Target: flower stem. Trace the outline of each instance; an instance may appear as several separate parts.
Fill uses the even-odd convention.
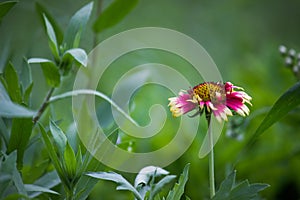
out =
[[[206,117],[208,124],[208,133],[210,149],[209,158],[209,174],[210,192],[210,198],[212,199],[214,197],[215,193],[215,184],[214,167],[214,150],[213,145],[214,147],[213,140],[213,134],[211,129],[210,122],[211,116],[207,114]]]

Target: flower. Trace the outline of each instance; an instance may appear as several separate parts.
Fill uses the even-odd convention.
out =
[[[195,115],[202,114],[204,110],[207,115],[213,113],[217,120],[221,122],[223,120],[227,121],[227,116],[232,116],[234,112],[242,116],[250,115],[249,114],[250,111],[246,104],[251,105],[251,98],[248,94],[243,91],[243,88],[236,86],[229,82],[224,83],[218,82],[204,82],[186,91],[182,90],[177,97],[173,97],[169,98],[169,104],[171,113],[172,112],[173,116],[178,117],[189,112],[193,110],[198,109]]]

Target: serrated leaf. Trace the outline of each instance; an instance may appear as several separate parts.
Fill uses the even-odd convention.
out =
[[[31,118],[14,118],[12,121],[11,135],[10,138],[7,151],[9,153],[14,152],[12,151],[17,150],[17,167],[19,170],[22,169],[23,163],[23,157],[32,132],[33,123]]]
[[[35,3],[35,8],[38,13],[41,20],[45,28],[45,32],[46,30],[47,32],[43,14],[44,15],[46,16],[48,20],[51,24],[55,33],[56,33],[56,36],[58,44],[61,44],[63,39],[63,34],[62,29],[61,29],[56,21],[51,15],[48,11],[43,5],[38,2]]]
[[[134,185],[136,187],[141,184],[147,185],[152,177],[155,175],[155,177],[162,176],[160,175],[165,175],[169,174],[169,172],[159,167],[153,166],[148,166],[141,169],[136,177]]]
[[[51,51],[53,55],[56,60],[59,60],[59,52],[56,36],[55,32],[52,25],[48,19],[45,14],[43,14],[44,22],[45,22],[46,30],[48,38],[49,46]]]
[[[234,186],[235,183],[236,171],[233,171],[233,172],[229,174],[221,184],[219,190],[218,190],[213,198],[213,200],[222,200],[224,198],[229,196],[231,190]]]
[[[29,64],[39,64],[41,65],[44,76],[48,85],[52,87],[58,87],[60,84],[60,77],[59,68],[50,60],[42,58],[30,58],[28,61]]]
[[[47,188],[40,186],[32,184],[25,184],[25,188],[27,192],[34,192],[49,193],[58,195],[59,193],[56,192]]]
[[[182,174],[180,175],[179,182],[175,184],[175,185],[171,191],[169,193],[166,199],[167,200],[180,200],[181,196],[185,193],[184,192],[185,185],[188,179],[188,175],[189,169],[190,164],[188,163],[185,167]]]
[[[69,179],[73,178],[75,177],[77,165],[76,160],[75,154],[72,148],[68,142],[67,141],[65,150],[64,155],[64,160],[67,174],[68,174]]]
[[[275,123],[284,117],[290,111],[300,104],[300,82],[297,82],[297,83],[285,92],[275,103],[255,132],[250,141],[250,145],[251,144],[256,141],[257,138],[266,130]]]
[[[87,66],[88,58],[87,54],[86,54],[85,50],[78,48],[72,48],[74,49],[70,49],[65,52],[63,56],[63,61],[68,59],[68,56],[70,56],[74,59],[79,63],[85,67]]]
[[[177,177],[174,175],[168,175],[163,178],[157,183],[155,185],[150,194],[150,196],[149,200],[156,196],[163,188],[166,185],[175,179]]]
[[[108,180],[112,181],[118,184],[117,189],[118,190],[127,190],[133,192],[134,196],[139,200],[142,200],[142,198],[136,189],[122,176],[121,175],[114,172],[92,172],[85,174],[91,177],[98,178],[96,179]]]
[[[90,3],[86,5],[76,12],[72,17],[67,27],[66,34],[65,32],[64,42],[66,45],[66,47],[67,49],[72,48],[76,48],[79,46],[79,42],[81,37],[81,34],[85,27],[89,19],[93,6],[93,2],[90,2]]]
[[[50,130],[53,137],[53,139],[58,150],[61,156],[63,157],[66,147],[67,143],[67,139],[65,135],[61,129],[57,126],[55,122],[51,120],[50,123]]]
[[[18,1],[7,1],[3,2],[0,2],[0,22],[2,19],[9,11],[17,2],[18,4]]]
[[[12,101],[18,103],[18,104],[22,103],[22,99],[21,90],[20,88],[18,75],[12,64],[13,63],[9,63],[6,67],[4,73],[7,89],[7,91]]]
[[[136,6],[138,2],[138,0],[114,0],[98,17],[93,26],[95,32],[98,33],[117,24],[119,22]]]

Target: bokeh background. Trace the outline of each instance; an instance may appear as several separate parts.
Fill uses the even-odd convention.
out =
[[[203,0],[140,0],[138,4],[120,23],[96,36],[91,29],[96,16],[96,8],[84,35],[80,46],[88,52],[98,43],[113,35],[125,30],[138,27],[164,27],[179,31],[191,37],[201,44],[211,56],[220,70],[224,80],[232,82],[243,87],[253,98],[250,116],[244,121],[237,117],[233,117],[229,122],[215,148],[216,160],[216,181],[218,187],[221,182],[232,169],[237,169],[237,180],[249,179],[250,182],[258,182],[267,183],[272,186],[260,194],[267,199],[300,199],[300,131],[299,126],[300,118],[299,109],[291,112],[284,118],[267,130],[249,150],[242,154],[247,138],[251,137],[268,110],[278,98],[282,94],[295,83],[296,79],[290,70],[284,66],[284,61],[278,51],[278,46],[283,44],[300,52],[300,28],[299,24],[300,14],[300,1],[294,0],[285,1],[275,0],[264,0],[260,1],[246,0],[213,1]],[[51,58],[46,36],[40,19],[35,9],[35,2],[44,5],[64,30],[70,18],[75,12],[90,1],[54,0],[35,1],[30,0],[21,0],[2,20],[0,24],[0,73],[9,60],[14,64],[22,78],[23,83],[29,83],[28,72],[30,68],[34,85],[31,104],[33,108],[37,109],[43,100],[47,87],[39,67],[27,67],[25,59],[32,57],[42,57]],[[172,164],[165,168],[173,174],[180,175],[186,163],[191,163],[189,180],[186,187],[186,194],[192,199],[203,199],[208,198],[208,163],[207,158],[199,159],[197,155],[206,129],[205,121],[201,120],[202,124],[198,132],[197,138],[187,152]],[[109,69],[100,81],[98,89],[111,96],[113,86],[126,70],[130,69],[135,63],[145,63],[151,61],[157,61],[177,68],[188,67],[187,63],[175,56],[164,52],[152,51],[144,52],[122,58]],[[163,105],[168,113],[167,98],[174,95],[163,88],[153,85],[147,85],[137,91],[132,100],[132,116],[142,124],[147,124],[149,120],[148,111],[151,106],[156,103]],[[140,141],[130,138],[119,132],[122,137],[122,148],[129,148],[141,152],[156,149],[168,143],[174,131],[178,125],[179,119],[174,119],[169,112],[166,126],[156,137],[149,140]],[[109,182],[99,181],[89,199],[124,199],[133,198],[129,193],[122,191],[115,191],[115,185]],[[71,106],[71,100],[64,100],[54,104],[50,109],[56,119],[61,119],[61,126],[66,130],[73,121]],[[110,130],[114,126],[109,106],[104,102],[98,100],[99,121]],[[72,90],[74,74],[66,77],[62,86],[56,93]],[[194,76],[192,71],[184,71],[184,75],[196,84],[202,81],[198,77]],[[29,148],[26,162],[29,166],[33,159]],[[101,4],[100,10],[108,6],[112,1],[104,0]],[[122,174],[133,182],[136,174]],[[102,170],[108,170],[104,165]]]

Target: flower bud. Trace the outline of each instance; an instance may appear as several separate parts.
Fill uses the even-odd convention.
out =
[[[299,67],[300,66],[296,65],[294,66],[293,67],[293,71],[296,75],[299,71]]]
[[[288,56],[295,57],[296,55],[296,51],[294,49],[290,49],[288,53],[290,55]]]
[[[293,63],[293,59],[290,57],[286,57],[285,60],[285,65],[289,67],[291,67],[291,66]]]
[[[279,51],[283,57],[284,56],[287,54],[287,50],[286,46],[282,45],[280,45],[279,47]]]

